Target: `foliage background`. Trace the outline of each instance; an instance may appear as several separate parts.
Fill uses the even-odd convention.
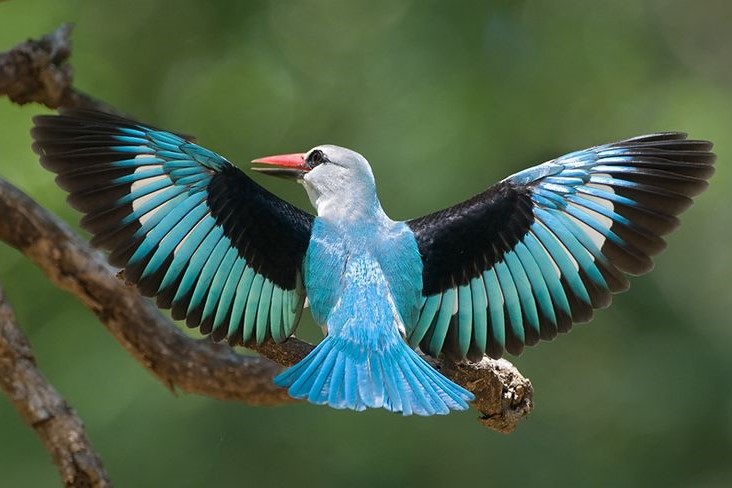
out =
[[[478,427],[474,411],[442,418],[403,418],[378,411],[356,414],[303,405],[256,409],[188,395],[173,396],[134,362],[84,308],[51,286],[17,253],[0,245],[0,275],[45,373],[79,412],[112,477],[121,486],[317,485],[322,486],[443,486],[559,485],[728,486],[732,481],[732,322],[729,317],[732,226],[731,197],[732,64],[730,60],[732,3],[724,1],[596,0],[444,2],[440,0],[308,1],[83,0],[19,0],[0,3],[0,50],[49,31],[64,21],[75,21],[76,86],[145,121],[197,136],[202,143],[244,165],[255,156],[300,150],[325,142],[354,147],[371,159],[385,208],[395,219],[415,216],[464,199],[506,175],[570,150],[656,130],[681,130],[717,142],[718,170],[710,188],[690,211],[651,275],[633,281],[632,291],[621,296],[588,327],[579,326],[570,335],[528,351],[514,361],[536,387],[536,410],[514,435],[503,436]],[[0,102],[0,174],[73,223],[79,220],[29,149],[30,116],[43,110],[36,106],[18,108],[3,98]],[[56,486],[58,477],[40,443],[4,400],[0,399],[0,486]],[[308,203],[301,188],[269,180],[263,184],[305,207]],[[310,339],[318,335],[309,317],[300,327]]]

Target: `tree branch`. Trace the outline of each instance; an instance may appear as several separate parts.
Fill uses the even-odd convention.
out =
[[[115,108],[73,88],[72,84],[73,76],[72,66],[67,62],[72,50],[71,42],[72,24],[62,24],[53,32],[37,40],[30,39],[16,46],[9,51],[0,54],[0,95],[6,95],[13,102],[20,105],[36,102],[51,108],[68,107],[93,109],[120,114]]]
[[[103,487],[112,486],[99,457],[95,452],[86,435],[82,422],[73,410],[39,371],[29,343],[16,324],[16,318],[0,286],[0,388],[8,397],[11,403],[21,415],[25,423],[33,428],[51,455],[60,473],[65,486],[82,487]]]
[[[303,358],[314,346],[293,338],[282,344],[267,343],[261,346],[249,346],[263,357],[257,358],[238,355],[229,347],[187,337],[151,303],[118,279],[102,254],[92,249],[62,222],[10,184],[0,179],[0,238],[22,252],[42,270],[54,284],[76,296],[97,315],[119,342],[152,373],[171,389],[177,386],[185,391],[249,404],[270,405],[293,401],[284,390],[275,387],[270,379],[282,369],[276,363],[289,366]],[[478,363],[453,364],[448,361],[433,361],[433,365],[476,394],[475,406],[482,414],[481,423],[500,432],[510,432],[531,409],[533,391],[530,383],[508,361],[485,358]],[[3,77],[9,72],[40,76],[46,72],[61,71],[69,75],[52,77],[53,83],[33,82],[39,87],[28,101],[39,101],[50,106],[87,106],[74,97],[53,97],[43,91],[72,93],[70,70],[65,62],[70,51],[68,27],[63,27],[40,41],[29,41],[0,56],[0,94],[9,93],[2,88],[15,85]],[[23,70],[23,63],[33,66],[52,66],[47,69]],[[22,64],[8,71],[8,59]],[[92,108],[108,110],[106,105],[96,101]],[[15,51],[26,53],[21,56],[12,56]],[[52,53],[64,52],[64,56]]]

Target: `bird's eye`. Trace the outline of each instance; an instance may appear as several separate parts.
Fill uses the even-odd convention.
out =
[[[324,162],[326,158],[324,154],[321,150],[315,150],[310,153],[308,159],[309,167],[313,168],[318,165]]]

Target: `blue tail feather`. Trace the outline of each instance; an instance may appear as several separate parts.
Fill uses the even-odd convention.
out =
[[[323,386],[327,387],[328,395],[326,403],[335,407],[336,409],[341,403],[341,399],[344,394],[344,384],[343,380],[345,375],[345,365],[346,359],[344,354],[336,353],[336,362],[334,365],[333,371],[329,378],[329,384]],[[323,392],[317,391],[313,391],[312,397],[309,401],[316,404],[323,404]]]
[[[315,404],[326,404],[334,408],[360,410],[367,408],[382,408],[407,415],[424,415],[447,414],[451,410],[467,410],[469,401],[474,398],[470,392],[450,381],[434,369],[402,340],[396,341],[381,349],[368,351],[363,347],[352,341],[341,337],[327,336],[305,359],[276,377],[274,381],[278,386],[289,388],[289,392],[293,397],[306,399]]]

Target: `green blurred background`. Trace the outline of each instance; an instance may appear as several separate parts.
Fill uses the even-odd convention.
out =
[[[419,215],[462,200],[510,173],[573,149],[658,130],[681,130],[716,142],[720,160],[710,188],[690,211],[651,275],[633,281],[632,289],[587,327],[528,351],[513,362],[534,381],[536,409],[514,434],[503,436],[478,426],[475,411],[438,418],[405,418],[379,411],[356,414],[303,405],[259,409],[190,395],[174,396],[142,369],[74,299],[51,286],[18,253],[0,244],[0,276],[46,375],[78,411],[117,486],[445,486],[559,485],[728,486],[732,484],[732,334],[730,278],[732,274],[732,183],[730,135],[732,128],[732,3],[725,1],[504,1],[384,0],[352,2],[333,0],[285,1],[103,0],[15,0],[0,3],[0,50],[52,30],[62,21],[76,22],[74,56],[76,86],[149,123],[198,136],[200,142],[244,165],[257,155],[304,150],[323,142],[356,148],[371,160],[385,208],[394,219]],[[78,217],[29,149],[30,117],[44,110],[38,106],[18,107],[0,98],[0,174],[76,226]],[[56,486],[59,478],[41,444],[0,396],[0,486]],[[262,183],[300,205],[308,206],[301,188],[269,180]],[[300,328],[312,340],[317,334],[309,316]]]

